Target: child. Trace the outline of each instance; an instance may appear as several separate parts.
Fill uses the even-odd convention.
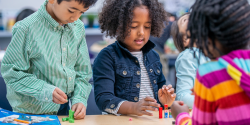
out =
[[[23,10],[18,14],[16,18],[16,22],[20,21],[27,17],[35,12],[34,10],[30,9],[25,9]]]
[[[173,117],[176,118],[176,124],[179,125],[189,124],[216,125],[214,124],[223,125],[227,125],[231,124],[236,125],[250,125],[250,117],[249,113],[250,109],[250,66],[250,50],[247,48],[250,40],[250,6],[247,0],[196,0],[195,4],[192,7],[192,12],[189,19],[188,29],[190,32],[190,40],[191,44],[196,43],[197,47],[203,51],[213,61],[202,65],[198,69],[194,88],[195,98],[193,109],[192,122],[188,113],[188,109],[187,105],[180,106],[178,102],[174,102],[171,109]]]
[[[75,111],[75,119],[81,119],[85,117],[88,96],[91,90],[91,84],[88,82],[91,77],[92,72],[85,37],[85,32],[83,23],[78,18],[92,5],[97,1],[95,0],[46,0],[45,2],[38,11],[21,21],[17,22],[13,28],[13,35],[12,40],[8,47],[2,63],[1,72],[7,86],[7,98],[15,113],[16,112],[34,114],[48,114],[67,115],[69,110],[68,97],[71,99],[72,105],[72,110]]]
[[[194,44],[194,47],[190,48],[189,47],[190,40],[187,36],[187,31],[188,19],[191,13],[187,13],[182,16],[176,21],[173,22],[171,29],[171,34],[173,38],[174,42],[175,45],[179,52],[181,52],[177,58],[176,63],[175,61],[176,73],[177,80],[176,87],[176,95],[177,95],[176,99],[182,101],[186,104],[188,105],[188,107],[192,108],[194,101],[194,95],[191,95],[191,90],[194,86],[194,83],[196,75],[196,71],[199,65],[204,63],[209,59],[204,56]]]
[[[175,98],[174,89],[170,87],[172,85],[166,86],[166,81],[162,72],[162,66],[158,54],[153,49],[155,45],[149,40],[149,35],[157,36],[159,37],[164,27],[164,22],[166,19],[166,14],[158,0],[107,0],[100,14],[99,19],[100,26],[103,32],[112,37],[116,37],[117,41],[102,50],[94,61],[93,68],[93,73],[95,93],[95,98],[97,105],[101,111],[103,111],[117,115],[120,114],[149,115],[153,114],[145,110],[158,110],[155,108],[160,106],[157,101],[162,103],[160,104],[166,104],[171,105]]]

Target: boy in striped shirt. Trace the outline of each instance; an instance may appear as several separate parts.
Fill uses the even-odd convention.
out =
[[[91,90],[91,85],[88,81],[92,76],[92,71],[90,63],[88,51],[85,38],[85,32],[84,25],[78,18],[91,6],[98,0],[46,0],[39,10],[30,16],[15,24],[12,30],[13,35],[12,40],[8,47],[1,65],[1,72],[7,87],[7,98],[15,113],[16,112],[34,114],[68,115],[69,105],[68,98],[72,101],[72,110],[76,112],[74,115],[75,119],[81,119],[85,117],[88,96]]]

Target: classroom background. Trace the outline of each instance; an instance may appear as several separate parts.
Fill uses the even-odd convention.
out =
[[[6,49],[11,40],[12,35],[11,30],[13,25],[15,24],[17,15],[24,9],[29,9],[37,11],[42,4],[46,0],[0,0],[0,65]],[[98,14],[101,10],[104,0],[98,0],[98,2],[93,6],[85,13],[79,18],[84,22],[86,31],[85,30],[86,35],[86,39],[90,55],[91,62],[93,62],[95,58],[98,54],[100,50],[112,43],[115,42],[115,39],[107,38],[104,33],[101,33],[98,22]],[[164,43],[162,47],[164,56],[161,56],[166,60],[164,64],[167,68],[165,69],[167,82],[175,86],[176,79],[175,74],[175,68],[174,66],[176,57],[178,56],[178,52],[174,45],[173,41],[171,37],[166,40],[162,42]],[[172,18],[168,21],[173,21],[181,15],[189,11],[188,8],[193,4],[195,0],[159,0],[163,5],[165,9],[169,14]],[[6,98],[6,89],[5,84],[2,77],[0,72],[0,99]],[[87,108],[87,115],[96,114],[100,113],[100,111],[93,109]],[[5,99],[0,101],[2,103],[0,107],[6,106],[7,110],[10,107]],[[89,103],[94,103],[93,87],[88,102]],[[162,50],[157,50],[158,48],[156,46],[156,52],[162,51]],[[92,112],[88,112],[88,110],[92,110]],[[165,35],[167,34],[162,34]]]
[[[45,0],[24,0],[20,1],[14,0],[0,0],[0,63],[2,59],[6,48],[10,42],[12,37],[11,30],[16,21],[16,18],[21,11],[25,9],[29,9],[37,11],[44,1]],[[89,50],[91,61],[92,62],[101,49],[114,42],[115,42],[115,39],[111,39],[104,36],[106,35],[100,31],[98,21],[98,13],[101,11],[104,0],[98,0],[96,4],[93,6],[85,13],[79,18],[84,22],[86,30],[86,39]],[[169,59],[167,60],[165,65],[170,66],[167,68],[168,76],[166,76],[168,80],[173,85],[175,81],[174,64],[175,58],[177,57],[178,53],[175,47],[171,38],[166,40],[161,48],[163,48],[166,54],[165,58]],[[188,9],[194,2],[194,0],[159,0],[170,14],[177,17],[188,11]]]

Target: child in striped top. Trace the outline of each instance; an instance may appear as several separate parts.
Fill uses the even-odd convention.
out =
[[[192,120],[188,113],[188,106],[178,104],[178,102],[174,102],[171,108],[172,114],[175,119],[177,125],[184,125],[188,124],[201,125],[209,125],[213,124],[220,125],[227,125],[232,124],[237,125],[250,124],[250,78],[250,52],[249,48],[250,34],[250,11],[250,7],[247,0],[196,0],[195,4],[192,7],[192,12],[189,19],[188,29],[190,32],[191,47],[195,43],[202,52],[212,60],[211,62],[201,65],[198,69],[194,89],[195,100],[194,102]]]
[[[167,104],[170,106],[175,99],[174,90],[171,85],[166,86],[166,81],[162,71],[162,65],[158,54],[153,49],[156,45],[149,40],[150,35],[158,37],[160,36],[163,29],[166,18],[167,17],[163,7],[157,0],[106,0],[104,4],[102,11],[99,15],[99,21],[102,32],[106,32],[108,36],[115,37],[117,41],[103,49],[96,58],[93,65],[93,75],[95,96],[95,100],[97,105],[101,111],[116,115],[125,114],[123,115],[131,114],[140,116],[143,115],[153,115],[149,110],[155,110],[162,105]]]

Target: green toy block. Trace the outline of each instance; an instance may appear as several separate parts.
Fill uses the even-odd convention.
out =
[[[62,118],[63,123],[64,121],[68,121],[68,117],[66,118]]]
[[[75,112],[71,110],[69,110],[69,117],[63,118],[62,119],[63,123],[65,121],[69,121],[69,123],[74,123],[74,114]]]
[[[74,123],[74,119],[69,119],[69,123]]]

